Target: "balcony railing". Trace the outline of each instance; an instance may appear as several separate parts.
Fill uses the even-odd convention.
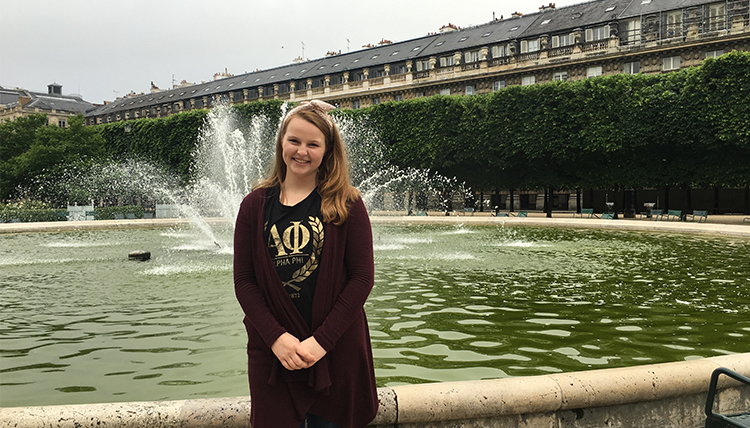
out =
[[[510,64],[512,60],[512,57],[508,56],[497,58],[491,60],[489,64],[489,66],[493,67],[498,66]]]
[[[551,58],[564,56],[571,55],[573,52],[573,47],[572,45],[570,46],[566,46],[550,49],[548,52],[548,58]]]
[[[473,62],[475,63],[465,64],[462,67],[462,71],[467,71],[480,69],[480,63],[478,62]]]
[[[606,50],[608,45],[608,40],[599,40],[582,44],[582,51],[585,53],[594,52],[599,51]]]
[[[537,61],[539,58],[539,52],[534,52],[530,53],[520,54],[517,61],[519,63],[524,63],[528,62]]]

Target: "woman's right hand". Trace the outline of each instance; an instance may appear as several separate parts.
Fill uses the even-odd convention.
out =
[[[315,360],[314,356],[309,352],[303,348],[299,340],[288,332],[280,336],[274,343],[271,348],[272,351],[278,359],[287,370],[298,370],[308,368],[314,364]]]

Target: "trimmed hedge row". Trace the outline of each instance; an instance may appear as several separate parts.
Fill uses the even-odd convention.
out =
[[[5,223],[16,222],[40,222],[63,221],[67,220],[67,210],[49,209],[6,209],[4,210],[0,210],[0,220]]]
[[[428,168],[447,176],[455,177],[476,189],[501,189],[653,187],[744,187],[750,184],[750,119],[750,52],[732,52],[715,59],[707,59],[701,66],[660,75],[612,75],[577,81],[511,87],[493,93],[471,96],[438,96],[385,103],[362,109],[336,111],[379,131],[389,163],[404,167]],[[98,126],[110,154],[124,154],[128,151],[166,166],[186,180],[190,178],[192,157],[200,127],[205,122],[207,111],[198,110],[181,113],[162,119],[142,119],[130,122],[133,128],[129,137],[125,134],[122,122]],[[262,113],[277,121],[280,117],[282,101],[266,101],[232,106],[244,119]]]

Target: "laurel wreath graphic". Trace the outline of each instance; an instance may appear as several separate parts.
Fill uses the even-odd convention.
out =
[[[296,291],[300,291],[301,288],[292,284],[301,282],[308,278],[317,268],[319,264],[319,259],[322,252],[324,237],[324,230],[322,222],[316,217],[310,216],[309,220],[312,231],[313,247],[313,251],[308,261],[299,269],[293,273],[290,281],[284,283],[285,286],[289,286]]]

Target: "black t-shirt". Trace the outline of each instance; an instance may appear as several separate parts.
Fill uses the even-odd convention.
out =
[[[279,199],[279,188],[273,188],[268,191],[268,198],[265,209],[264,237],[277,272],[288,294],[309,327],[312,325],[312,306],[324,240],[324,226],[320,212],[321,198],[316,189],[302,201],[293,206],[284,206]]]

